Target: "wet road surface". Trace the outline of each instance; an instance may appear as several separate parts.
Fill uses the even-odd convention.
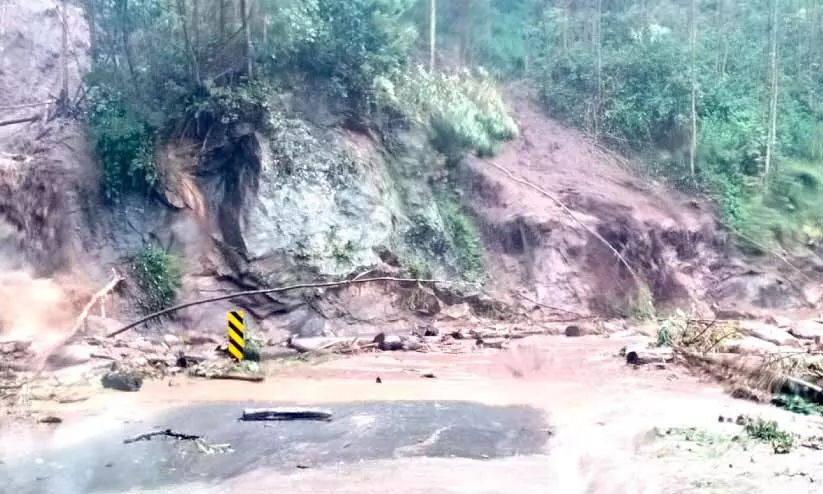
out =
[[[183,484],[221,481],[256,470],[285,472],[378,460],[421,457],[438,458],[490,459],[544,453],[551,434],[542,410],[522,406],[498,407],[466,402],[410,402],[360,402],[322,406],[334,412],[333,421],[242,422],[238,419],[245,404],[203,404],[170,411],[139,423],[123,424],[121,429],[93,435],[79,444],[50,451],[35,451],[23,457],[5,461],[0,467],[0,492],[27,494],[69,494],[128,491],[132,489],[152,489]],[[202,436],[207,444],[230,444],[232,451],[204,454],[193,441],[177,440],[162,436],[125,444],[123,440],[162,429]],[[263,407],[267,404],[254,403],[251,407]],[[69,423],[56,427],[73,427]]]

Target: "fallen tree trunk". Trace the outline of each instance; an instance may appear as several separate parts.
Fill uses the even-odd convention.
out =
[[[290,337],[286,343],[287,347],[295,350],[301,353],[346,353],[362,349],[373,347],[374,343],[350,337],[316,337],[298,338]]]
[[[0,121],[0,127],[24,123],[34,122],[40,119],[40,115],[34,115],[22,118],[6,120],[4,121]]]
[[[477,345],[485,348],[500,349],[504,349],[508,344],[510,340],[508,338],[499,337],[495,338],[482,338],[477,340]]]
[[[666,363],[674,361],[674,350],[669,347],[652,348],[638,347],[633,348],[627,348],[625,353],[627,364],[634,365],[640,365],[652,363]]]
[[[297,420],[318,420],[327,421],[331,420],[333,413],[328,410],[290,407],[282,408],[243,409],[241,420],[246,421],[274,421]]]
[[[794,357],[799,355],[793,353],[782,356],[743,356],[735,354],[711,354],[705,355],[678,349],[678,353],[695,362],[700,364],[717,378],[721,380],[728,380],[732,375],[746,379],[758,389],[772,393],[779,393],[800,396],[809,401],[823,405],[823,388],[807,380],[788,375],[773,366],[783,357]]]
[[[444,280],[416,278],[401,278],[386,276],[385,277],[365,278],[356,277],[355,279],[330,282],[295,284],[288,286],[236,292],[229,294],[186,303],[178,305],[152,313],[107,335],[111,338],[143,323],[161,316],[193,306],[248,296],[278,293],[308,288],[317,288],[336,287],[377,282],[422,283],[453,284],[454,282]]]
[[[207,376],[209,379],[224,380],[230,380],[252,382],[262,382],[265,380],[265,376],[258,374],[247,374],[236,372],[230,372],[228,373],[218,373]]]
[[[165,429],[165,430],[141,434],[133,438],[125,439],[122,443],[127,444],[145,440],[150,440],[155,437],[160,436],[170,437],[179,440],[196,440],[201,438],[201,436],[181,433],[176,432],[170,429]]]
[[[70,336],[74,336],[80,329],[85,322],[94,306],[102,299],[115,289],[123,280],[123,277],[118,274],[115,270],[112,270],[113,274],[113,279],[92,296],[88,303],[86,304],[69,332]]]
[[[59,348],[72,338],[78,333],[88,317],[91,310],[102,298],[116,288],[119,283],[124,279],[112,268],[113,279],[93,295],[89,301],[84,307],[66,336],[62,338],[59,343],[53,345],[44,352],[42,359],[38,359],[37,368],[34,379],[39,378],[45,368],[48,358]]]

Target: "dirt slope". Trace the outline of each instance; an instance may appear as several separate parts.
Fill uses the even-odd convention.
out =
[[[795,291],[782,285],[776,273],[745,281],[715,296],[719,281],[737,276],[733,252],[729,249],[726,235],[718,230],[709,206],[632,174],[624,160],[594,144],[581,134],[544,115],[525,89],[519,88],[510,91],[510,103],[520,127],[521,137],[503,146],[498,155],[490,160],[473,158],[461,173],[461,183],[468,202],[477,219],[490,250],[488,257],[494,283],[499,287],[521,288],[541,303],[576,311],[596,310],[623,314],[642,309],[630,294],[637,289],[628,270],[618,262],[612,252],[546,196],[510,179],[489,163],[500,165],[516,176],[538,186],[567,205],[578,219],[609,241],[627,260],[648,286],[657,307],[694,305],[706,312],[708,299],[725,304],[737,298],[746,304],[794,307],[801,304]]]

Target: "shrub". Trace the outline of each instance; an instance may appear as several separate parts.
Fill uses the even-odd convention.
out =
[[[133,256],[130,263],[131,270],[140,293],[138,301],[146,312],[155,312],[171,306],[176,298],[177,291],[182,284],[182,268],[179,258],[154,245],[145,246]]]
[[[89,131],[96,154],[102,166],[102,186],[104,198],[114,203],[124,195],[131,192],[146,192],[154,186],[158,178],[154,162],[155,134],[153,130],[144,120],[128,107],[123,94],[105,85],[90,87],[88,93],[89,108],[88,113]]]
[[[196,122],[198,127],[196,133],[203,137],[211,126],[217,124],[226,126],[237,122],[244,122],[249,123],[260,129],[267,127],[269,123],[269,112],[268,97],[271,90],[266,84],[258,81],[254,81],[231,87],[218,86],[208,82],[201,92],[192,96],[185,112],[184,123]]]
[[[430,130],[432,140],[439,151],[451,156],[458,155],[466,151],[474,151],[481,155],[492,155],[496,143],[516,137],[518,133],[517,125],[509,115],[500,93],[488,76],[474,78],[466,74],[452,75],[439,73],[431,74],[420,67],[412,71],[390,77],[379,77],[375,83],[375,96],[378,106],[386,105],[400,112],[405,118]]]

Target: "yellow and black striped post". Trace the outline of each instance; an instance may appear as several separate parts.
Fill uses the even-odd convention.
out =
[[[244,317],[243,311],[232,311],[227,313],[228,327],[228,340],[229,338],[228,349],[229,353],[238,361],[242,361],[244,357],[245,338]]]

